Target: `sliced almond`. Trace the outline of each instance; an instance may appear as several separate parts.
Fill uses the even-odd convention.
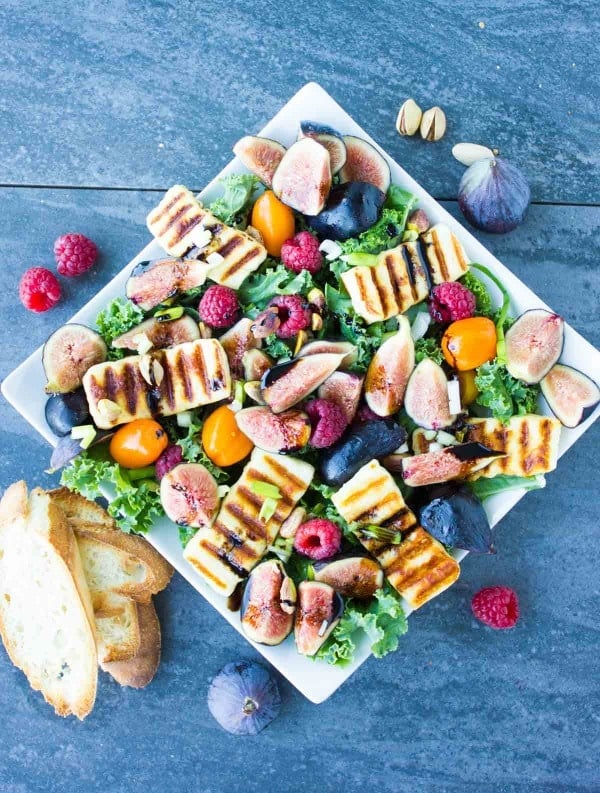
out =
[[[97,406],[97,410],[102,416],[102,417],[111,422],[117,420],[121,414],[121,409],[118,404],[109,399],[103,398],[98,401]]]
[[[147,353],[153,346],[152,342],[146,333],[139,333],[133,337],[132,341],[136,348],[137,353],[140,355]]]
[[[139,368],[142,376],[147,383],[152,386],[154,385],[152,377],[151,367],[152,363],[152,358],[150,354],[145,354],[140,357]]]
[[[316,312],[313,312],[311,318],[311,329],[316,332],[322,329],[323,325],[323,320],[320,314]]]
[[[207,325],[203,322],[201,320],[198,324],[200,334],[200,338],[204,339],[208,339],[212,338],[212,329]]]
[[[484,145],[462,142],[453,146],[452,151],[454,158],[467,167],[480,160],[486,158],[493,158],[494,154],[492,150]]]
[[[247,234],[261,244],[263,244],[263,238],[260,232],[252,225],[248,225],[245,230]]]
[[[152,364],[152,373],[155,386],[160,386],[163,380],[164,376],[164,369],[160,362],[155,359]]]

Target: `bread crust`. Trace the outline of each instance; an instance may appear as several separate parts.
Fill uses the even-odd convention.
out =
[[[138,653],[130,660],[101,663],[101,668],[108,673],[122,686],[137,688],[143,688],[151,682],[159,666],[161,653],[161,632],[160,625],[154,603],[137,603],[141,641]]]

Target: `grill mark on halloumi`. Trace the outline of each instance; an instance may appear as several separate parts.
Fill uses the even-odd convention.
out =
[[[241,239],[238,237],[234,237],[227,241],[224,245],[220,247],[215,249],[217,253],[226,258],[228,254],[241,244]]]
[[[332,496],[332,501],[338,512],[347,522],[372,523],[378,525],[383,524],[406,506],[401,493],[391,474],[375,459],[366,464]]]

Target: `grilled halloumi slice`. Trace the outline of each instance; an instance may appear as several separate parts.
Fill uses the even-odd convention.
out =
[[[495,418],[477,418],[469,419],[469,427],[464,441],[477,441],[492,449],[503,452],[504,456],[491,462],[488,466],[472,474],[469,479],[473,480],[483,477],[490,478],[501,474],[525,477],[548,473],[556,468],[561,424],[556,418],[531,414],[522,416],[514,416],[505,424]]]
[[[231,379],[227,355],[217,339],[198,339],[144,355],[129,356],[117,361],[110,361],[92,366],[83,377],[83,384],[92,418],[99,428],[108,429],[134,419],[173,415],[182,411],[220,401],[229,397],[231,392]]]
[[[362,265],[353,267],[342,274],[342,280],[352,300],[354,310],[369,323],[387,320],[427,298],[431,285],[460,278],[468,270],[468,260],[459,239],[444,224],[438,224],[420,237],[417,241],[404,243],[390,250],[381,252],[378,256],[378,263],[371,267]]]
[[[349,523],[353,523],[381,525],[401,515],[407,508],[399,488],[391,475],[375,458],[360,468],[331,498],[339,514]]]
[[[204,578],[213,589],[227,597],[260,560],[276,537],[282,525],[306,491],[314,475],[314,467],[306,462],[287,456],[268,453],[256,448],[238,480],[225,497],[212,527],[201,528],[189,542],[184,551],[184,557]],[[276,503],[275,513],[266,521],[259,516],[266,497],[254,491],[253,483],[267,483],[278,488],[281,496]]]
[[[436,540],[419,525],[404,537],[401,544],[391,546],[387,549],[385,560],[375,554],[383,568],[388,581],[415,610],[452,585],[459,577],[460,567],[457,561],[446,551],[441,543]]]
[[[211,254],[218,254],[221,259],[213,263],[206,262],[208,279],[237,290],[245,278],[260,266],[267,256],[267,252],[264,246],[248,234],[225,224],[209,212],[187,188],[181,185],[176,185],[169,189],[159,204],[147,216],[147,226],[165,250],[173,256],[181,257],[193,248],[199,235],[204,231],[208,231],[212,236],[207,245],[201,249],[197,258],[205,262]]]

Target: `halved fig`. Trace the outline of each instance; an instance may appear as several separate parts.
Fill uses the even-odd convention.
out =
[[[162,477],[160,485],[160,497],[163,508],[169,519],[179,525],[199,528],[210,525],[217,511],[219,502],[217,483],[211,474],[203,465],[196,463],[182,463],[175,466]]]
[[[373,459],[380,459],[390,454],[405,442],[407,436],[405,429],[389,418],[379,420],[370,420],[350,427],[338,442],[322,452],[320,459],[320,477],[327,484],[331,486],[340,486],[350,479],[364,465]]]
[[[307,512],[305,508],[301,506],[297,506],[292,512],[286,520],[282,524],[278,535],[286,539],[295,537],[297,530],[305,521]]]
[[[564,341],[564,320],[558,315],[543,309],[533,309],[523,313],[508,330],[505,337],[507,369],[512,376],[529,384],[539,383],[556,363],[562,352]]]
[[[319,398],[328,400],[340,406],[343,410],[348,424],[352,421],[357,411],[361,395],[363,383],[363,377],[357,374],[341,371],[336,371],[325,380],[319,388],[318,393]]]
[[[557,363],[540,382],[542,393],[555,416],[566,427],[573,428],[583,421],[596,406],[600,400],[600,389],[597,384],[586,375],[572,367]]]
[[[107,347],[102,337],[95,331],[81,324],[71,323],[60,327],[49,337],[43,347],[42,362],[47,381],[45,388],[47,393],[67,393],[73,391],[81,386],[83,376],[91,366],[106,361],[107,355]]]
[[[297,358],[274,366],[265,373],[261,381],[262,395],[266,403],[274,413],[281,413],[305,398],[323,383],[340,365],[345,355],[332,353],[320,353],[302,358]]]
[[[140,338],[145,336],[154,348],[161,349],[200,338],[200,330],[198,324],[191,316],[184,314],[178,319],[163,321],[153,317],[148,319],[117,337],[112,342],[111,346],[120,349],[137,350],[140,342]]]
[[[402,406],[407,385],[415,365],[415,354],[414,343],[411,333],[411,325],[406,316],[402,315],[398,317],[399,325],[397,333],[384,341],[375,353],[368,367],[365,379],[365,399],[368,406],[374,413],[382,417],[389,416],[397,412]]]
[[[356,361],[358,352],[357,347],[350,342],[346,341],[335,341],[324,339],[317,339],[304,344],[298,352],[297,357],[303,357],[319,353],[334,353],[345,354],[341,364],[344,367],[353,365]]]
[[[442,449],[408,457],[402,458],[402,476],[406,485],[413,487],[417,487],[446,482],[451,480],[464,478],[471,473],[484,467],[493,460],[503,456],[496,450],[491,449],[478,442],[469,443],[446,447]]]
[[[446,487],[432,489],[430,502],[419,510],[420,525],[432,536],[447,546],[477,553],[494,553],[492,533],[486,513],[481,503],[467,486],[444,486]]]
[[[342,241],[357,235],[371,227],[379,219],[385,200],[385,193],[370,183],[354,181],[337,185],[332,188],[322,211],[314,217],[308,218],[308,226],[322,239],[329,239]]]
[[[386,160],[372,144],[361,138],[348,135],[342,137],[346,147],[346,161],[340,172],[340,182],[367,182],[378,188],[385,194],[388,190],[391,178],[390,168]]]
[[[300,654],[308,656],[314,655],[325,642],[341,618],[344,608],[343,598],[328,584],[316,581],[302,581],[298,588],[298,603],[295,620],[294,632],[297,649]]]
[[[280,644],[290,633],[293,627],[296,604],[296,589],[293,581],[286,573],[280,560],[268,560],[257,565],[251,572],[245,587],[241,607],[241,622],[245,635],[255,642],[272,646]]]
[[[257,176],[267,187],[271,187],[273,176],[286,151],[285,147],[278,142],[267,138],[255,136],[244,136],[233,147],[233,152],[241,160],[245,167]]]
[[[331,172],[329,152],[326,148],[311,138],[303,138],[294,143],[283,157],[273,177],[272,184],[273,192],[284,203],[297,211],[309,216],[317,215],[323,208],[331,187]]]
[[[337,174],[344,165],[346,161],[346,147],[341,135],[330,127],[309,121],[301,121],[298,138],[309,137],[314,139],[326,148],[329,152],[331,169],[332,175]]]
[[[266,371],[273,366],[273,360],[268,354],[257,348],[252,348],[244,353],[242,357],[242,361],[244,377],[245,381],[251,381],[260,380]]]
[[[281,320],[279,316],[279,310],[277,306],[269,306],[254,319],[251,329],[254,336],[260,339],[266,338],[277,331],[281,324]]]
[[[224,349],[227,356],[232,377],[239,379],[244,378],[244,368],[243,361],[245,353],[249,350],[261,347],[262,341],[254,336],[251,330],[252,320],[246,317],[244,317],[222,335],[219,340]]]
[[[235,414],[236,422],[241,431],[253,442],[255,446],[267,452],[280,453],[289,453],[297,451],[305,447],[309,440],[311,432],[311,424],[308,416],[302,411],[295,409],[288,410],[278,414],[273,413],[269,407],[255,406],[240,410]]]
[[[374,596],[375,592],[383,586],[384,580],[384,573],[378,562],[370,557],[355,555],[338,556],[326,561],[317,562],[313,565],[315,581],[330,584],[341,596],[358,599],[368,599]]]
[[[259,380],[254,380],[252,381],[247,381],[244,385],[244,390],[247,396],[252,400],[259,405],[266,405],[262,396],[262,392],[260,382]]]
[[[426,357],[414,368],[407,385],[404,400],[404,408],[408,414],[418,426],[428,429],[440,429],[451,426],[457,418],[456,414],[450,414],[448,394],[447,378],[441,366]]]
[[[143,310],[148,311],[166,300],[179,294],[200,286],[205,282],[208,268],[205,262],[195,259],[169,258],[138,263],[133,269],[126,283],[126,296]]]

